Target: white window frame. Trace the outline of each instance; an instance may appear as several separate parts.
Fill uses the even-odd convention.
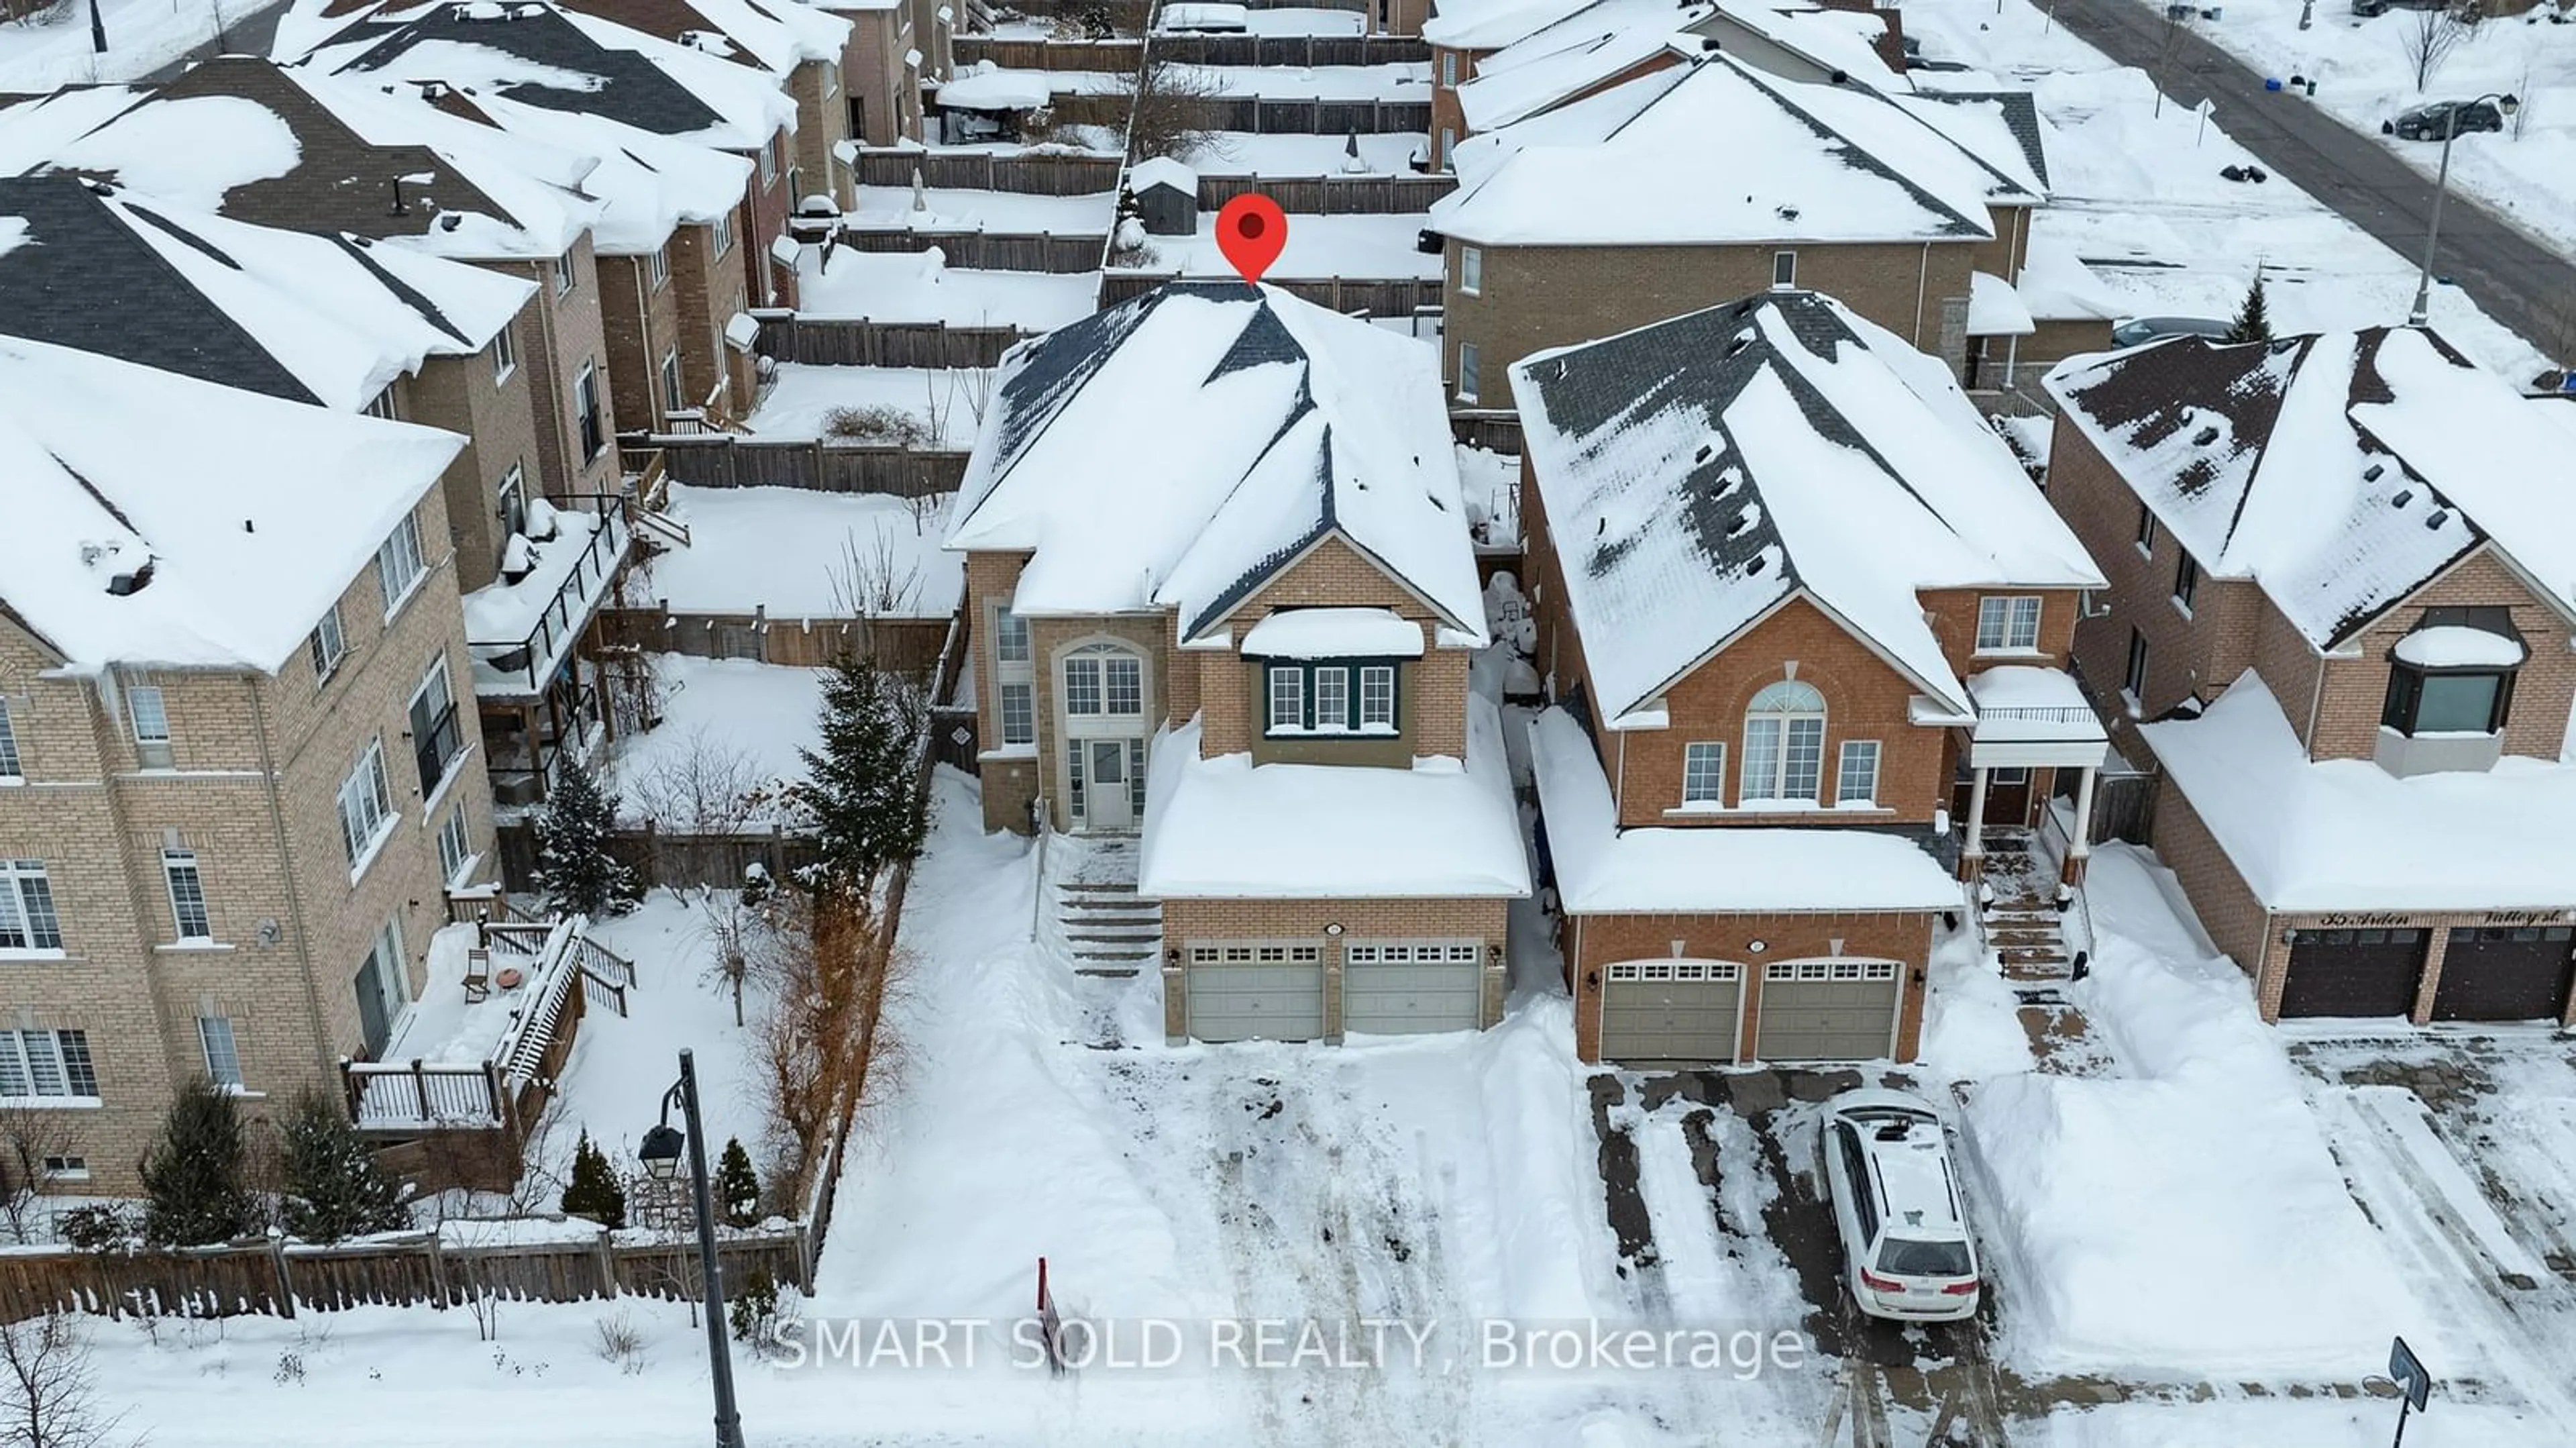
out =
[[[1480,348],[1476,342],[1463,340],[1459,343],[1458,358],[1458,374],[1455,386],[1455,395],[1459,400],[1472,403],[1478,401],[1478,378],[1480,371]]]
[[[733,217],[729,210],[718,216],[710,225],[712,233],[711,244],[711,256],[721,257],[731,250],[733,243]]]
[[[1035,745],[1034,673],[1029,622],[1002,605],[993,609],[993,664],[996,692],[995,719],[1001,744],[1007,747]]]
[[[1822,694],[1809,685],[1786,679],[1758,692],[1745,717],[1745,747],[1739,759],[1739,807],[1748,809],[1781,804],[1812,807],[1818,802],[1822,784],[1822,756],[1827,720]],[[1803,794],[1790,788],[1794,758],[1802,741],[1813,746],[1812,776]],[[1765,699],[1791,697],[1779,692],[1785,689],[1799,690],[1816,701],[1812,707],[1783,708],[1764,705]],[[1769,768],[1757,771],[1756,763],[1768,748]],[[1758,742],[1764,725],[1771,726],[1767,745]]]
[[[236,1034],[231,1018],[223,1016],[201,1016],[197,1018],[197,1032],[207,1079],[217,1087],[237,1092],[244,1088]]]
[[[2158,535],[2159,527],[2156,517],[2150,508],[2142,502],[2139,511],[2139,520],[2134,540],[2136,548],[2142,557],[2152,559],[2154,546]]]
[[[1836,803],[1838,807],[1862,806],[1875,807],[1881,752],[1879,740],[1843,740],[1838,753],[1836,780]],[[1856,793],[1854,788],[1856,775],[1863,786]]]
[[[575,415],[577,441],[586,423],[596,432],[597,445],[585,449],[582,460],[586,465],[606,452],[611,441],[607,423],[600,410],[597,368],[595,361],[585,360],[576,375],[572,397]]]
[[[384,617],[389,621],[419,589],[428,572],[423,547],[418,514],[409,512],[395,526],[377,553],[377,569],[384,598]]]
[[[1126,720],[1143,718],[1143,660],[1135,653],[1116,644],[1098,643],[1081,646],[1064,657],[1060,665],[1061,709],[1068,719]],[[1134,671],[1133,691],[1123,691],[1113,685],[1113,676],[1123,669]],[[1078,696],[1088,694],[1091,707],[1079,707]],[[1132,699],[1122,701],[1121,692],[1132,692]],[[1132,702],[1133,708],[1120,708],[1121,702]]]
[[[1722,741],[1689,741],[1684,746],[1681,802],[1686,807],[1722,807],[1724,794],[1726,743]],[[1704,793],[1694,788],[1694,775],[1699,776],[1705,786]]]
[[[17,745],[7,699],[0,695],[0,780],[13,783],[24,782],[23,761]]]
[[[567,295],[573,290],[576,278],[576,253],[574,248],[568,248],[551,263],[554,285],[554,296],[561,297]]]
[[[165,691],[158,686],[135,684],[125,689],[125,706],[131,737],[136,748],[139,767],[146,769],[169,769],[174,767],[171,732]]]
[[[1977,654],[2029,654],[2038,652],[2043,611],[2041,598],[2036,595],[1991,595],[1979,599],[1974,649]]]
[[[172,911],[174,939],[180,943],[211,943],[215,938],[211,924],[211,909],[198,856],[193,849],[165,848],[162,852],[162,869],[166,898]],[[193,930],[187,893],[193,893]],[[183,877],[188,888],[182,892]]]
[[[1793,249],[1779,249],[1774,251],[1771,286],[1775,289],[1794,289],[1796,285],[1797,252]]]
[[[363,414],[390,421],[400,421],[393,387],[389,385],[366,404],[361,410]]]
[[[1481,246],[1462,244],[1460,251],[1459,290],[1466,295],[1481,295],[1482,265]]]
[[[1454,149],[1457,139],[1455,128],[1444,126],[1441,131],[1440,144],[1440,169],[1447,171],[1454,169]]]
[[[764,142],[757,152],[757,165],[760,186],[765,190],[775,182],[777,172],[776,157],[776,139],[774,135],[770,140]]]
[[[660,378],[664,394],[666,412],[674,412],[686,407],[678,348],[674,346],[667,349],[660,365]]]
[[[2133,625],[2128,655],[2124,663],[2123,692],[2126,701],[2132,711],[2142,710],[2145,685],[2150,667],[2150,645],[2142,630]]]
[[[1310,671],[1313,683],[1312,694],[1314,732],[1337,734],[1350,732],[1351,704],[1351,669],[1343,664],[1316,664]],[[1329,717],[1326,701],[1331,700]]]
[[[2186,547],[2179,552],[2171,601],[2186,618],[2192,617],[2196,594],[2202,575],[2196,561]]]
[[[437,835],[442,878],[451,887],[457,885],[476,855],[471,846],[470,828],[464,803],[460,801],[451,808]]]
[[[337,599],[329,607],[308,638],[308,659],[312,666],[318,687],[328,682],[348,654]]]
[[[496,332],[490,345],[494,361],[494,378],[496,386],[504,382],[517,370],[518,361],[515,347],[514,322],[506,323]]]
[[[1442,86],[1455,89],[1457,85],[1457,54],[1453,51],[1444,51],[1441,58],[1442,66]]]
[[[1397,718],[1396,667],[1390,664],[1362,665],[1359,671],[1360,732],[1367,734],[1395,734],[1400,726]]]
[[[340,787],[337,798],[343,828],[344,846],[354,879],[378,854],[383,840],[390,835],[401,817],[386,772],[381,734],[371,739]]]
[[[649,281],[651,289],[658,290],[669,282],[670,274],[669,247],[667,241],[650,254],[647,263]]]
[[[0,1031],[0,1101],[35,1106],[94,1104],[100,1101],[94,1057],[84,1028],[30,1028]],[[48,1092],[39,1088],[47,1078],[63,1089]],[[13,1094],[6,1088],[13,1081],[26,1089]],[[72,1089],[79,1084],[89,1087],[86,1091]]]
[[[77,1154],[45,1156],[43,1166],[44,1177],[48,1181],[88,1181],[93,1177],[85,1155]]]
[[[1306,672],[1301,666],[1279,665],[1267,668],[1265,687],[1267,732],[1273,734],[1290,734],[1306,732],[1305,687]]]
[[[50,887],[50,879],[44,860],[23,859],[0,859],[0,934],[14,936],[21,942],[13,946],[0,939],[0,956],[23,958],[58,958],[63,955],[59,910]]]

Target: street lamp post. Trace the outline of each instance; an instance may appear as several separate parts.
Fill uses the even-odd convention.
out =
[[[715,1220],[692,1050],[679,1051],[679,1078],[662,1099],[660,1123],[646,1133],[638,1151],[645,1169],[656,1181],[668,1183],[675,1177],[684,1146],[691,1176],[702,1275],[705,1285],[705,1320],[714,1397],[717,1448],[745,1448],[737,1406],[715,1234]],[[682,1109],[685,1130],[672,1128],[669,1117],[675,1103]]]
[[[2452,104],[2444,114],[2443,145],[2437,175],[2437,187],[2429,223],[2424,261],[2419,276],[2419,283],[2409,316],[2409,325],[2422,326],[2428,323],[2430,290],[2447,187],[2447,175],[2459,117],[2467,109],[2490,100],[2494,100],[2503,116],[2510,117],[2520,108],[2518,98],[2511,94],[2490,93],[2469,101]]]

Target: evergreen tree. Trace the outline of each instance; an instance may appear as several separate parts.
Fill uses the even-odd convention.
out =
[[[290,1234],[311,1242],[334,1242],[347,1237],[400,1229],[410,1222],[398,1185],[385,1175],[342,1111],[318,1092],[303,1092],[283,1130],[284,1226]]]
[[[2229,343],[2266,342],[2272,340],[2264,285],[2258,272],[2225,339]]]
[[[168,1112],[162,1134],[140,1167],[147,1199],[144,1235],[155,1244],[186,1246],[224,1242],[247,1234],[258,1228],[258,1204],[247,1183],[247,1142],[234,1097],[200,1076],[184,1086]]]
[[[614,858],[608,844],[615,823],[616,797],[603,793],[587,769],[569,763],[552,789],[537,820],[539,855],[534,878],[549,908],[564,914],[585,914],[595,918],[626,913],[642,895],[633,872]]]
[[[603,1152],[590,1140],[585,1129],[578,1140],[569,1183],[561,1197],[560,1206],[567,1215],[583,1217],[614,1229],[626,1226],[626,1205],[624,1189]]]
[[[824,682],[820,732],[823,751],[799,750],[809,775],[791,788],[815,823],[820,862],[809,883],[821,893],[865,898],[886,868],[920,855],[929,824],[927,797],[919,787],[917,769],[928,726],[920,691],[906,680],[878,669],[872,661],[844,658]]]
[[[722,1153],[712,1186],[718,1214],[727,1224],[739,1228],[751,1228],[761,1221],[761,1195],[760,1182],[746,1150],[737,1138],[729,1138]]]

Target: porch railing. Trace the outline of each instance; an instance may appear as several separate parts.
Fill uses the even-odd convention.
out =
[[[1990,719],[2056,723],[2099,723],[2098,716],[2088,706],[1979,706],[1976,711],[1979,720]]]
[[[468,644],[484,667],[499,674],[522,674],[528,694],[540,694],[570,639],[581,631],[605,599],[608,586],[630,546],[632,531],[626,497],[602,494],[574,501],[592,504],[589,513],[597,521],[578,558],[523,637],[512,639],[468,638]]]

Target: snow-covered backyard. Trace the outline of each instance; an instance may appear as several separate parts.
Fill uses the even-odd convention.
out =
[[[985,230],[1010,233],[1105,234],[1115,216],[1116,193],[1062,196],[979,190],[924,188],[918,198],[910,188],[862,187],[846,220],[852,227],[924,230]]]
[[[775,439],[810,440],[823,434],[832,412],[840,408],[891,408],[908,414],[921,426],[929,447],[965,448],[971,445],[981,409],[990,406],[991,371],[972,368],[936,369],[823,366],[784,363],[777,366],[774,385],[764,392],[758,407],[746,421],[756,436]]]
[[[946,513],[945,494],[917,500],[881,494],[847,494],[786,487],[709,488],[672,484],[669,513],[690,528],[691,544],[655,559],[648,592],[676,613],[746,614],[763,607],[773,620],[855,617],[862,610],[881,617],[944,618],[955,611],[963,589],[963,556],[942,550]]]
[[[2462,134],[2453,145],[2452,182],[2560,249],[2576,248],[2576,23],[2547,23],[2562,7],[2545,0],[2527,11],[2460,27],[2436,13],[2395,9],[2372,19],[2353,15],[2348,0],[2315,0],[2310,29],[2298,28],[2305,0],[2235,0],[2214,19],[2196,15],[2189,23],[2209,40],[2284,82],[2295,76],[2318,82],[2314,100],[2285,91],[2266,98],[2279,105],[2316,105],[2360,132],[2380,137],[2380,125],[2402,111],[2433,101],[2512,93],[2527,108],[2499,133]],[[2383,136],[2381,141],[2431,178],[2439,164],[2441,144]],[[2424,85],[2417,86],[2418,60],[2429,31],[2437,49]]]
[[[799,750],[816,747],[823,670],[761,663],[745,659],[709,659],[677,654],[654,655],[654,674],[663,694],[662,722],[652,730],[624,735],[616,741],[607,783],[623,792],[621,814],[631,822],[640,822],[639,806],[655,796],[655,777],[687,768],[689,754],[702,746],[740,759],[751,778],[761,782],[795,779],[804,773]],[[749,823],[766,831],[765,816]]]
[[[1268,271],[1271,277],[1300,279],[1438,279],[1444,261],[1439,253],[1422,253],[1415,243],[1428,218],[1423,214],[1289,215],[1285,247]],[[1230,277],[1237,274],[1216,244],[1216,212],[1202,212],[1194,236],[1152,236],[1147,239],[1153,259],[1137,269],[1191,278]]]
[[[801,314],[818,318],[859,318],[888,323],[938,323],[966,327],[1016,327],[1030,331],[1053,330],[1092,313],[1097,299],[1097,276],[1089,273],[1063,275],[950,267],[937,249],[921,253],[863,253],[845,248],[834,250],[827,267],[809,247],[799,265]]]

